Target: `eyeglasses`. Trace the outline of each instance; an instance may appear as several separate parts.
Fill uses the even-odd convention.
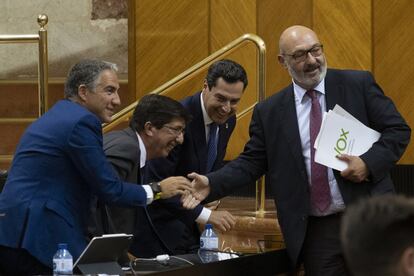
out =
[[[323,52],[323,45],[321,44],[317,45],[316,45],[311,48],[307,50],[301,50],[297,51],[292,54],[283,54],[283,55],[292,57],[296,62],[302,62],[306,60],[308,56],[308,53],[312,53],[310,54],[314,57],[319,57]]]
[[[185,128],[179,127],[173,127],[166,125],[161,126],[164,128],[167,128],[170,132],[171,133],[176,136],[180,136],[182,133],[184,136],[185,130]]]

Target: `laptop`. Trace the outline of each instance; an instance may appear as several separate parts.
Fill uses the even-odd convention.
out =
[[[129,234],[110,234],[92,238],[87,246],[73,265],[74,272],[77,268],[83,274],[112,274],[125,275],[118,262],[118,261],[126,256],[130,245],[133,239],[133,235]]]

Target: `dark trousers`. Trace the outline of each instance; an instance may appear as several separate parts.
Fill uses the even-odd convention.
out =
[[[350,275],[347,270],[341,248],[340,235],[340,229],[341,215],[339,212],[338,214],[330,215],[323,217],[309,217],[306,236],[302,251],[302,254],[306,276],[345,276]]]
[[[19,276],[44,274],[48,275],[52,274],[52,269],[39,261],[31,255],[24,249],[18,248],[13,248],[2,246],[0,244],[0,275],[5,276],[15,276],[19,275]]]

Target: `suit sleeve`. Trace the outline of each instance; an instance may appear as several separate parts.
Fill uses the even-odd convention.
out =
[[[104,151],[106,156],[108,160],[112,165],[121,180],[128,180],[132,181],[129,175],[134,171],[134,167],[138,166],[137,161],[138,159],[139,161],[137,141],[133,141],[132,139],[122,139],[118,137],[111,137],[107,142],[105,137],[104,140]]]
[[[370,127],[380,132],[381,137],[367,152],[360,156],[362,160],[366,163],[374,182],[383,178],[401,157],[410,140],[410,128],[400,114],[391,100],[385,96],[382,90],[375,81],[371,73],[366,72],[365,91],[365,100]]]
[[[211,201],[225,196],[239,188],[253,183],[266,172],[267,166],[266,145],[264,131],[264,127],[260,112],[260,104],[255,107],[249,129],[250,138],[245,147],[243,152],[234,160],[228,163],[222,168],[207,175],[211,189],[210,194],[206,201]]]
[[[73,162],[92,190],[102,200],[109,203],[134,206],[146,206],[146,192],[141,186],[123,182],[117,177],[105,156],[102,146],[102,142],[101,127],[99,122],[94,115],[88,115],[83,118],[76,124],[68,138],[68,153]]]

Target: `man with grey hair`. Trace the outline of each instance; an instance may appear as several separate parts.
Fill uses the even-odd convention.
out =
[[[102,146],[102,122],[111,122],[111,118],[120,102],[118,92],[119,86],[115,65],[107,62],[95,60],[83,60],[74,66],[69,73],[65,87],[65,100],[58,101],[50,110],[27,128],[18,145],[6,184],[0,196],[0,275],[51,274],[52,257],[60,243],[67,243],[69,251],[76,260],[88,243],[85,237],[90,216],[91,198],[95,195],[104,202],[128,206],[145,206],[153,201],[153,191],[149,185],[138,185],[121,181],[113,170],[106,158]],[[160,186],[162,197],[166,198],[192,190],[189,181],[183,177],[174,177]]]

